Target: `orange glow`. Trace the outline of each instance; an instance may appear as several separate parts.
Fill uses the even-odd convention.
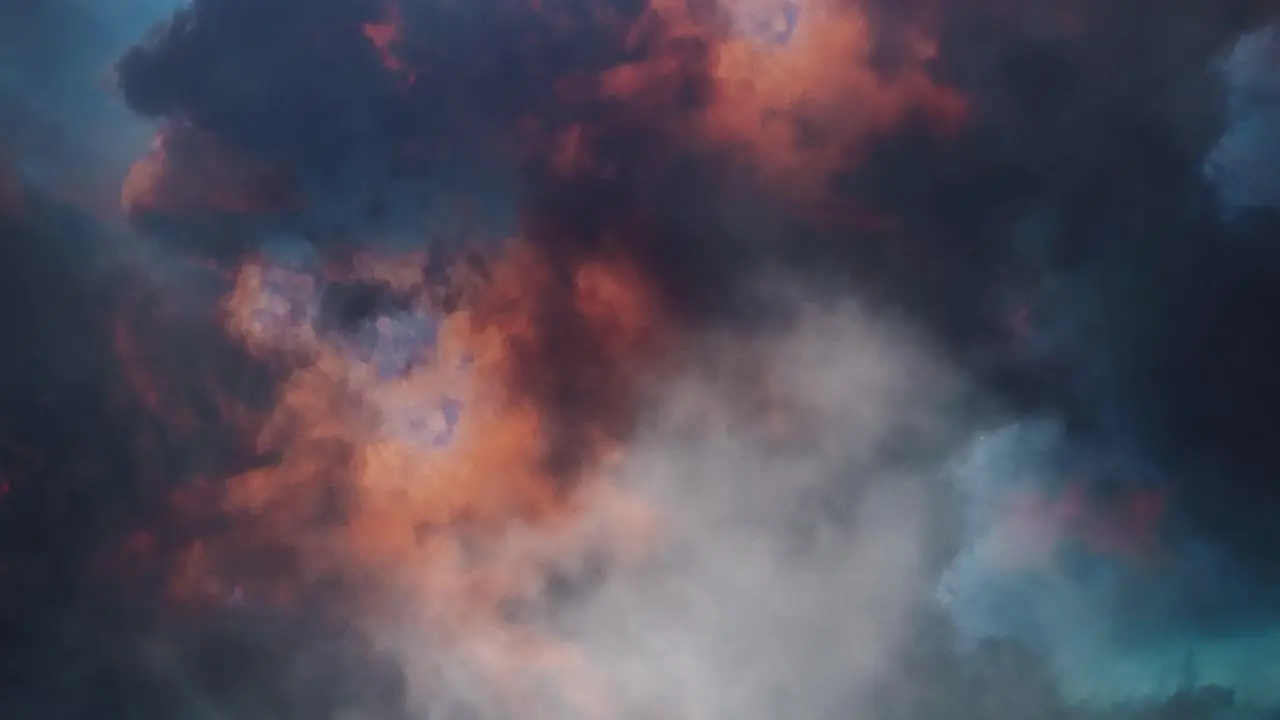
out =
[[[379,53],[382,63],[388,70],[398,73],[405,70],[405,65],[395,54],[394,49],[396,44],[401,40],[402,34],[400,26],[401,21],[398,3],[392,2],[388,8],[385,19],[379,22],[365,23],[362,28],[363,35],[372,43]]]
[[[867,21],[856,8],[816,0],[808,4],[788,43],[770,46],[743,36],[722,41],[712,67],[719,91],[704,120],[707,135],[748,148],[769,175],[786,182],[811,183],[848,164],[860,141],[893,128],[911,111],[918,109],[949,127],[963,118],[964,104],[958,94],[934,84],[922,69],[933,48],[923,41],[915,46],[912,66],[888,81],[871,68],[871,41]]]
[[[121,186],[120,203],[126,214],[133,216],[150,213],[202,213],[255,214],[287,209],[296,203],[291,186],[282,173],[261,163],[232,153],[207,136],[190,131],[161,130],[154,139],[149,153],[132,164]]]
[[[573,648],[510,612],[538,600],[549,580],[590,553],[611,562],[638,562],[654,550],[661,527],[656,512],[611,477],[628,452],[622,442],[632,427],[649,378],[679,338],[657,293],[626,251],[628,238],[594,237],[578,243],[512,241],[483,264],[453,263],[443,279],[427,275],[425,254],[390,256],[364,254],[301,270],[254,257],[237,267],[220,309],[221,328],[248,354],[283,372],[265,421],[250,424],[257,466],[183,487],[172,500],[178,516],[217,516],[224,527],[186,544],[168,589],[185,600],[243,603],[293,603],[315,582],[336,577],[359,589],[360,618],[384,618],[389,613],[449,658],[461,658],[516,715],[549,680],[575,709],[567,717],[610,717],[605,684]],[[964,115],[961,98],[932,82],[923,68],[932,48],[921,41],[909,69],[887,80],[872,69],[868,24],[858,8],[811,0],[785,46],[692,18],[679,0],[657,0],[645,23],[661,24],[658,48],[650,61],[613,68],[597,78],[564,78],[565,104],[614,100],[624,111],[521,120],[534,156],[546,150],[554,170],[577,179],[608,174],[592,157],[593,145],[619,115],[676,139],[677,151],[731,151],[779,189],[808,200],[822,194],[829,177],[855,159],[862,143],[919,110],[946,126]],[[161,134],[123,183],[122,201],[128,212],[258,212],[279,208],[281,199],[262,190],[267,171],[200,138]],[[335,328],[325,308],[328,291],[368,285],[394,298],[396,309]],[[166,407],[166,388],[140,367],[138,342],[122,333],[117,339],[129,381],[148,407],[176,423],[196,423]],[[360,28],[389,71],[406,72],[400,7],[392,3],[382,18]],[[761,403],[779,438],[800,428],[786,405],[764,386]],[[759,14],[741,0],[726,6],[727,13]],[[405,331],[431,336],[410,338],[408,354],[397,354]],[[688,102],[689,82],[704,83],[697,102]],[[777,34],[782,28],[765,8],[763,24]]]
[[[621,353],[633,353],[658,340],[657,334],[658,328],[653,321],[657,312],[642,289],[643,284],[639,276],[624,263],[595,261],[581,265],[576,272],[574,286],[574,301],[577,310],[604,344]]]
[[[892,129],[913,112],[933,120],[941,131],[953,129],[964,119],[966,108],[962,96],[934,82],[924,68],[935,52],[932,42],[921,36],[913,43],[907,67],[886,79],[871,66],[872,41],[867,19],[858,7],[826,0],[807,0],[790,28],[780,9],[760,0],[732,0],[721,7],[732,20],[730,30],[714,30],[692,18],[682,0],[655,0],[652,6],[663,22],[670,51],[645,62],[614,68],[601,79],[602,91],[608,96],[656,112],[679,123],[674,129],[699,145],[726,146],[743,151],[765,177],[800,196],[812,197],[831,174],[854,161],[863,141]],[[691,64],[705,63],[713,83],[710,100],[696,117],[680,119],[679,98]],[[688,48],[699,44],[707,48],[707,59],[690,58]],[[773,38],[789,28],[785,43]],[[759,37],[762,25],[771,37]]]
[[[226,536],[205,538],[187,548],[171,588],[180,595],[286,602],[311,580],[334,575],[356,579],[369,602],[410,603],[413,627],[430,628],[430,642],[443,644],[485,678],[495,695],[516,707],[540,683],[553,680],[582,717],[607,717],[603,687],[572,648],[505,616],[510,604],[533,601],[554,568],[591,548],[622,561],[635,561],[651,549],[657,524],[652,511],[611,482],[608,474],[621,455],[604,432],[583,436],[598,447],[580,449],[587,462],[567,477],[553,475],[546,462],[553,434],[544,411],[518,387],[529,359],[520,351],[536,345],[544,326],[542,303],[559,292],[549,268],[529,246],[514,242],[481,274],[458,265],[449,281],[463,294],[462,307],[448,313],[436,307],[422,257],[355,258],[348,268],[318,276],[271,266],[260,260],[243,265],[224,303],[224,326],[256,356],[288,358],[296,367],[280,389],[275,410],[257,438],[259,452],[279,461],[229,478],[216,501],[234,526]],[[390,375],[316,328],[314,300],[327,281],[358,280],[413,297],[411,312],[436,323],[436,339],[427,356]],[[596,260],[583,263],[575,273],[570,298],[580,326],[614,359],[651,352],[658,325],[643,282],[620,261]],[[266,550],[283,550],[292,558],[288,570],[258,568]],[[391,319],[372,321],[379,341],[393,330]]]

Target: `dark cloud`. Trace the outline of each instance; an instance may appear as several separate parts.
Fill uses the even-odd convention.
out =
[[[886,84],[909,73],[920,36],[937,40],[925,76],[963,95],[968,115],[952,132],[939,132],[929,112],[912,110],[841,154],[836,168],[803,203],[786,196],[741,149],[693,138],[689,121],[715,104],[714,45],[694,36],[674,43],[638,2],[385,3],[372,0],[195,0],[123,55],[117,66],[121,94],[132,111],[167,128],[152,173],[137,165],[131,214],[138,228],[181,252],[232,260],[283,236],[301,237],[334,255],[396,235],[443,245],[421,222],[444,213],[496,235],[517,224],[560,273],[591,257],[624,257],[656,291],[663,322],[694,327],[765,324],[748,297],[761,272],[780,267],[905,314],[931,334],[1013,413],[1060,417],[1064,459],[1036,458],[1054,492],[1078,474],[1099,498],[1137,483],[1165,498],[1172,572],[1095,606],[1118,617],[1154,592],[1178,597],[1135,643],[1177,641],[1280,622],[1255,599],[1280,582],[1275,409],[1280,402],[1279,350],[1270,319],[1280,308],[1280,223],[1273,200],[1276,173],[1250,157],[1275,150],[1264,70],[1276,63],[1257,38],[1232,55],[1237,39],[1265,27],[1277,8],[1267,0],[1187,0],[1174,6],[1149,0],[868,2],[875,73]],[[45,240],[95,236],[67,207],[7,210],[5,236],[18,239],[5,278],[10,338],[26,338],[6,358],[7,416],[24,419],[20,445],[61,456],[97,457],[120,476],[139,473],[125,449],[140,433],[115,418],[114,393],[124,372],[88,279],[62,275],[66,262]],[[625,437],[628,419],[617,411],[615,360],[571,312],[567,277],[556,276],[539,294],[540,345],[529,348],[525,392],[557,412],[562,436],[548,463],[570,475],[590,424]],[[24,542],[51,549],[69,522],[83,535],[50,560],[67,579],[88,571],[87,553],[113,535],[95,509],[74,518],[34,520]],[[202,372],[269,384],[270,376],[206,329],[166,344],[210,348]],[[1009,678],[1022,663],[997,646],[989,686],[1025,685],[1037,706],[1060,702],[1039,678]],[[660,68],[639,99],[605,92],[602,73],[628,63]],[[916,657],[922,682],[973,687],[937,633],[937,665]],[[279,688],[230,688],[196,651],[194,684],[216,697],[269,695]],[[23,484],[1,509],[97,506],[97,494],[56,502]],[[211,466],[260,462],[229,438],[212,451]],[[562,138],[578,125],[582,164],[565,170]],[[935,716],[926,700],[889,700],[898,717]],[[56,602],[13,628],[53,626]],[[41,472],[76,489],[76,471],[56,463]],[[165,437],[170,458],[193,452],[193,439]],[[23,149],[35,144],[41,123],[32,119],[16,134]],[[233,663],[246,650],[221,648],[208,664]],[[297,712],[307,702],[285,692],[277,712]],[[74,596],[81,588],[48,583],[49,598]],[[997,717],[975,696],[965,717]],[[260,647],[260,655],[301,644],[294,638]],[[88,449],[78,446],[101,426],[114,428]],[[25,554],[17,539],[6,538],[5,558]],[[820,126],[821,122],[797,113],[785,122]],[[1036,635],[1007,626],[986,634]],[[33,27],[59,27],[32,14]],[[9,686],[36,682],[20,672]]]
[[[1073,6],[1074,26],[1049,37],[1000,42],[984,33],[1018,37],[996,17],[957,26],[956,41],[981,50],[954,50],[958,58],[989,57],[957,79],[979,109],[993,108],[988,139],[977,156],[1005,180],[1003,186],[970,176],[964,184],[972,195],[946,192],[933,209],[957,206],[984,225],[944,220],[944,234],[952,239],[993,235],[1024,258],[1041,279],[1030,295],[1032,331],[1022,342],[1058,375],[1051,380],[1082,425],[1102,442],[1125,445],[1160,466],[1196,525],[1220,537],[1241,533],[1232,542],[1240,552],[1265,556],[1271,543],[1256,535],[1268,523],[1215,508],[1269,505],[1273,493],[1266,471],[1275,382],[1269,370],[1275,347],[1263,320],[1277,301],[1267,289],[1276,270],[1275,218],[1263,212],[1228,223],[1201,163],[1224,132],[1223,88],[1211,65],[1239,35],[1265,21],[1266,4],[1245,3],[1187,6],[1173,17],[1156,18],[1143,3],[1081,4]],[[943,35],[942,62],[948,57],[948,41]]]
[[[523,179],[510,193],[529,235],[555,252],[574,257],[604,249],[605,238],[641,265],[676,315],[698,322],[743,318],[739,283],[763,267],[785,264],[820,282],[850,284],[872,301],[904,309],[945,341],[957,357],[1021,405],[1064,417],[1076,441],[1136,459],[1170,498],[1172,526],[1263,574],[1280,545],[1270,513],[1277,499],[1271,446],[1280,387],[1271,368],[1280,356],[1267,320],[1278,307],[1276,220],[1266,209],[1231,217],[1203,164],[1217,145],[1243,142],[1227,114],[1231,88],[1213,68],[1240,36],[1264,25],[1275,8],[1264,0],[1162,4],[1147,1],[871,3],[875,62],[884,81],[902,73],[913,37],[937,38],[928,73],[966,98],[969,115],[957,134],[940,136],[914,115],[874,139],[824,190],[840,222],[816,222],[744,172],[741,158],[684,144],[671,119],[695,114],[713,102],[712,47],[697,39],[675,49],[656,32],[622,37],[644,8],[625,4],[557,3],[539,11],[500,2],[484,9],[402,2],[395,18],[386,4],[350,0],[314,3],[199,0],[120,61],[121,86],[131,106],[144,115],[188,123],[234,149],[297,172],[313,201],[337,193],[376,195],[398,182],[476,174],[510,161]],[[589,80],[607,67],[670,60],[652,115],[628,113]],[[547,169],[549,148],[519,131],[533,117],[544,133],[583,123],[592,170],[560,175]],[[579,379],[541,380],[569,407],[587,404]],[[569,367],[584,357],[559,333],[552,367]],[[366,26],[395,22],[384,48],[371,41]],[[524,143],[520,161],[490,150],[497,141]],[[876,227],[848,216],[854,206],[892,220]]]

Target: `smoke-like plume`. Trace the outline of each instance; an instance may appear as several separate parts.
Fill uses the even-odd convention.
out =
[[[528,629],[566,644],[528,658],[510,644],[522,635],[495,634],[491,627],[445,630],[444,653],[434,631],[416,619],[421,604],[376,621],[391,636],[428,716],[457,707],[457,678],[496,672],[500,688],[532,694],[517,713],[527,717],[773,717],[790,712],[821,719],[871,710],[872,689],[886,679],[924,582],[928,476],[921,468],[891,460],[899,429],[910,428],[922,444],[938,440],[935,427],[914,427],[948,391],[948,380],[911,344],[847,305],[806,312],[804,322],[779,336],[724,339],[708,352],[712,378],[695,371],[673,385],[612,473],[617,489],[584,493],[573,527],[546,538],[527,528],[512,528],[503,536],[517,559],[539,547],[552,552],[556,577],[520,615]],[[768,378],[762,398],[737,382],[744,363]],[[491,677],[468,699],[493,702]],[[481,705],[480,716],[505,717],[500,705]]]

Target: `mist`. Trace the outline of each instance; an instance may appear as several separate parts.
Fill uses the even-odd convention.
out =
[[[587,497],[571,538],[545,538],[513,530],[513,543],[570,547],[556,556],[554,582],[530,601],[527,623],[565,641],[579,659],[581,675],[555,665],[576,682],[520,708],[523,717],[673,717],[696,718],[846,717],[872,712],[875,689],[890,680],[898,652],[928,586],[931,504],[941,476],[919,453],[935,455],[962,425],[955,409],[961,383],[911,333],[893,322],[873,317],[851,300],[794,302],[793,321],[771,333],[708,338],[699,344],[691,367],[656,391],[643,428],[615,471],[621,491],[644,510],[641,529],[631,529],[614,496]],[[477,673],[462,660],[503,663],[502,641],[483,633],[449,640],[464,646],[454,659],[431,641],[432,630],[375,616],[369,620],[394,640],[394,654],[403,659],[408,689],[427,717],[508,717],[501,709],[466,704],[467,694],[450,683]],[[614,542],[640,545],[627,556],[606,559]],[[575,693],[594,694],[588,710],[572,709]],[[528,680],[558,687],[554,676]]]

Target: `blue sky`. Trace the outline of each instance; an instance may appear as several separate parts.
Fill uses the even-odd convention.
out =
[[[9,116],[0,122],[9,137],[18,139],[5,149],[27,178],[39,184],[63,185],[67,182],[99,181],[105,185],[116,179],[148,143],[152,130],[129,112],[114,90],[112,68],[119,55],[182,4],[176,0],[118,0],[108,3],[91,0],[45,0],[10,4],[0,14],[0,96]]]

